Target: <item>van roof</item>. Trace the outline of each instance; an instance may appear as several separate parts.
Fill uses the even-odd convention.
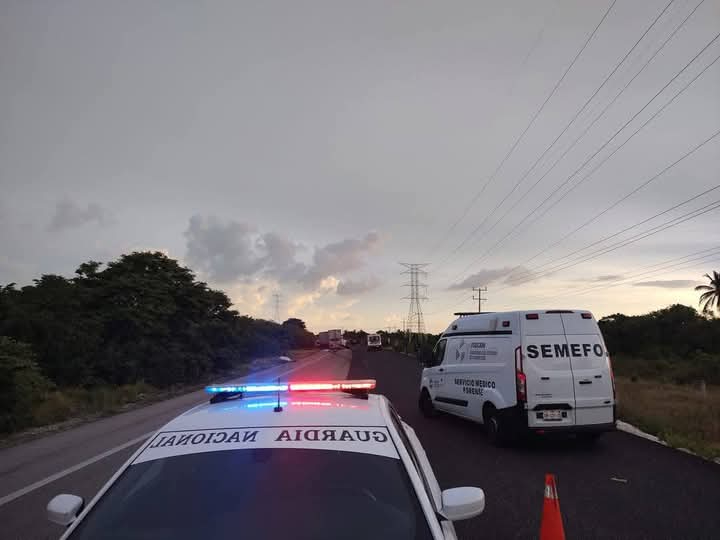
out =
[[[455,315],[460,315],[446,329],[442,334],[449,334],[463,332],[491,332],[495,331],[509,333],[514,322],[521,318],[526,314],[532,313],[543,314],[574,313],[590,313],[590,311],[585,309],[535,309],[531,310],[522,310],[498,312],[470,313],[466,311]],[[500,320],[509,320],[511,325],[509,328],[502,326]]]

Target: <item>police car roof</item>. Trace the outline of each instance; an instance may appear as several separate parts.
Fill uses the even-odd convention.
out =
[[[277,394],[266,394],[238,399],[233,399],[214,404],[206,403],[189,410],[166,424],[163,429],[175,431],[182,430],[271,426],[311,425],[366,426],[383,426],[387,424],[382,411],[383,397],[369,393],[367,400],[345,393],[303,392],[295,394],[280,393],[281,412],[274,412],[278,399]]]
[[[444,332],[444,334],[450,334],[464,332],[472,332],[507,331],[513,328],[503,327],[501,321],[505,320],[509,320],[511,325],[521,317],[528,313],[547,314],[572,313],[587,313],[589,310],[571,309],[535,309],[531,310],[521,310],[500,312],[472,313],[462,314],[450,324]]]

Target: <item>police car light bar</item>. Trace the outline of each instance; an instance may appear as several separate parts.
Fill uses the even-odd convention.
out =
[[[309,391],[342,391],[358,393],[367,392],[376,388],[376,382],[373,378],[365,380],[345,380],[323,381],[309,381],[282,383],[250,383],[238,385],[225,385],[207,386],[205,389],[207,393],[215,395],[222,394],[233,394],[256,393]]]
[[[319,382],[306,382],[290,383],[290,391],[368,391],[376,388],[376,381],[372,379],[366,380],[327,381]]]

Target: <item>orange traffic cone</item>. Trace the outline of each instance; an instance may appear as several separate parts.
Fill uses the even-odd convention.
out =
[[[540,532],[540,540],[565,540],[565,535],[560,508],[555,475],[546,473],[545,482],[544,501]]]

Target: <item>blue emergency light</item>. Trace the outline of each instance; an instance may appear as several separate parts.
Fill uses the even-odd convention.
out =
[[[239,393],[266,392],[284,392],[289,390],[289,384],[269,383],[247,383],[249,384],[236,385],[207,386],[205,389],[207,393],[213,394],[226,393],[236,394]]]

